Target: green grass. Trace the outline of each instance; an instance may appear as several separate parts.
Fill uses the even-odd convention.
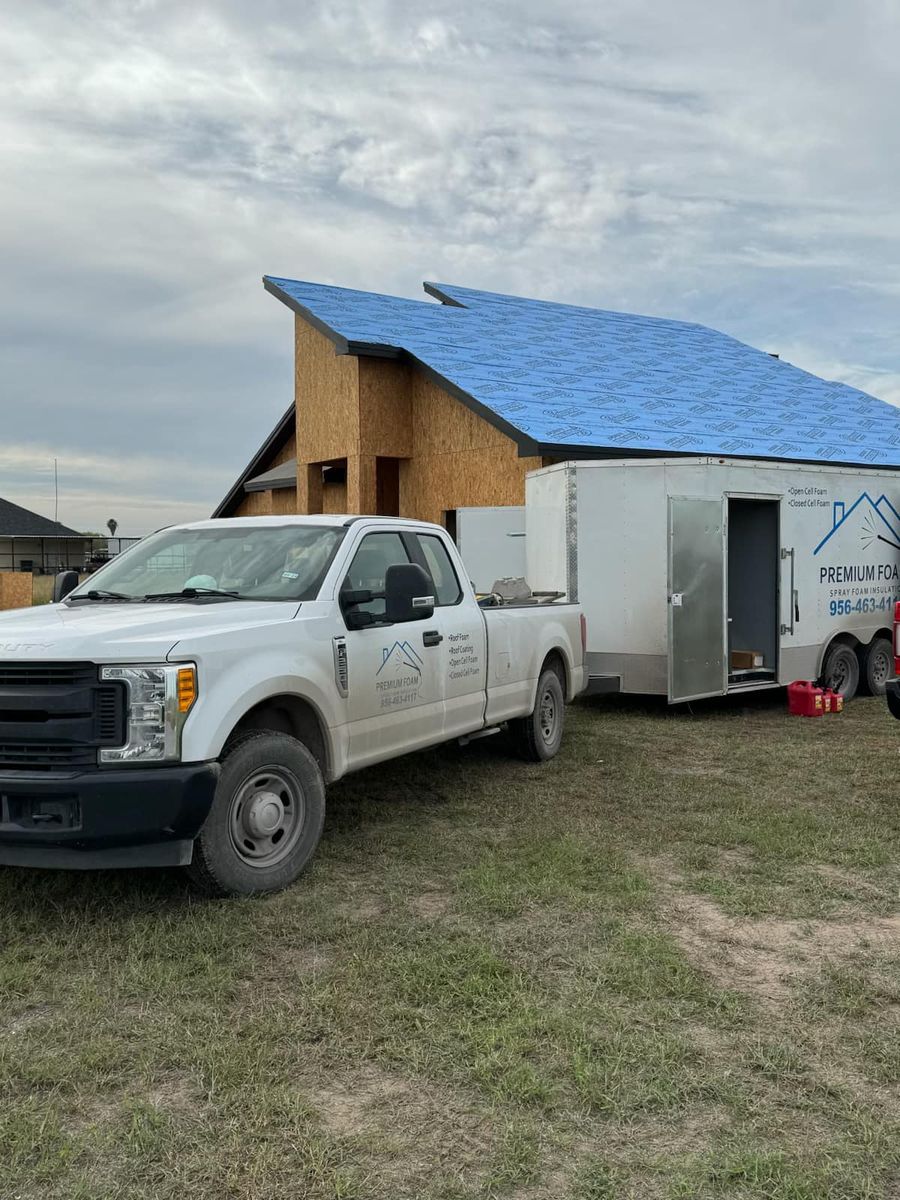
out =
[[[870,1200],[895,1194],[900,1180],[900,954],[897,776],[900,731],[879,701],[856,701],[839,717],[809,722],[786,717],[780,696],[669,711],[663,704],[617,701],[575,705],[561,757],[542,769],[508,759],[500,739],[420,755],[362,773],[332,788],[325,837],[312,869],[282,896],[243,902],[203,902],[173,873],[77,875],[0,871],[0,1194],[13,1198],[280,1200],[285,1197],[450,1200],[653,1197]]]

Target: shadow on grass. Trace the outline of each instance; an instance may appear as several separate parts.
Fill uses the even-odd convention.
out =
[[[473,768],[490,769],[488,757],[482,753],[463,758],[460,748],[444,746],[371,768],[338,783],[328,790],[325,826],[320,850],[327,854],[346,844],[354,856],[365,857],[388,829],[402,826],[413,838],[435,809],[452,805],[465,782],[463,775]],[[65,870],[0,867],[0,904],[6,916],[26,913],[30,924],[40,914],[52,923],[64,912],[88,919],[118,915],[123,919],[143,913],[194,913],[201,907],[236,902],[211,899],[194,887],[183,869]],[[262,897],[242,903],[259,903]]]
[[[516,759],[505,734],[477,740],[463,749],[454,742],[383,763],[349,776],[329,788],[322,848],[326,857],[366,856],[402,827],[405,840],[418,837],[436,815],[459,816],[471,797],[490,783],[512,788],[538,780],[543,767]],[[213,903],[192,887],[184,871],[151,869],[87,872],[0,868],[0,903],[7,912],[52,914],[62,908],[77,909],[82,915],[119,913],[124,916],[153,911],[196,910],[197,906]],[[736,696],[720,697],[672,707],[660,696],[605,696],[579,699],[570,712],[575,721],[645,717],[673,720],[738,717],[748,710],[757,713],[776,712],[785,706],[785,693],[780,689]]]
[[[6,917],[19,912],[31,923],[38,917],[54,924],[63,914],[85,918],[107,918],[114,912],[125,918],[152,911],[172,913],[182,908],[186,910],[210,902],[192,888],[185,874],[181,870],[141,869],[98,871],[81,871],[0,867],[0,904]]]

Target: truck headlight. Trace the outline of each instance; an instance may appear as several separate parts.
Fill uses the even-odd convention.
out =
[[[127,697],[126,724],[126,741],[122,747],[100,749],[101,763],[155,762],[179,761],[181,751],[181,735],[184,723],[197,697],[197,672],[195,664],[148,664],[148,665],[101,666],[100,677],[103,682],[121,682],[125,684]]]

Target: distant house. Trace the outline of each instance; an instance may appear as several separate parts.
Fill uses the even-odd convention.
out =
[[[30,571],[36,574],[54,573],[64,569],[82,569],[91,552],[91,539],[60,523],[49,519],[0,497],[0,571]]]

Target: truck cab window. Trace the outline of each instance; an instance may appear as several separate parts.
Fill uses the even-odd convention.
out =
[[[387,568],[393,564],[408,564],[410,560],[399,533],[370,533],[363,540],[352,561],[340,592],[370,591],[381,595],[353,606],[356,611],[370,613],[377,619],[383,619],[385,611],[384,589]]]
[[[440,538],[435,535],[418,535],[418,540],[425,561],[425,565],[434,583],[436,606],[456,605],[462,597],[462,590],[447,549]]]

